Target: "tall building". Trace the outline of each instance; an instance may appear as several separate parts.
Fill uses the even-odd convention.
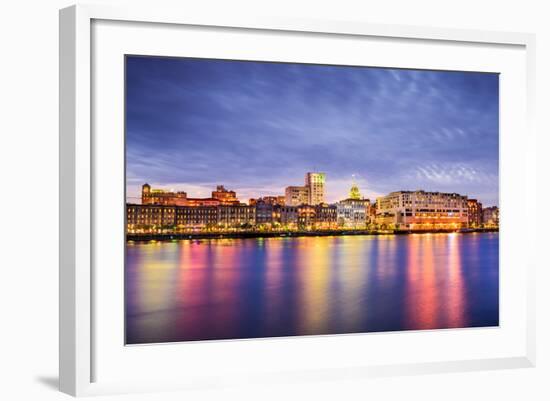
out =
[[[469,227],[476,228],[481,226],[483,222],[483,211],[482,204],[475,199],[468,199],[468,223]]]
[[[298,206],[302,205],[309,204],[309,188],[306,186],[290,186],[285,189],[285,205],[294,206]]]
[[[468,214],[467,197],[454,193],[427,192],[420,190],[416,191],[405,191],[393,192],[383,197],[377,198],[376,222],[382,225],[393,226],[398,229],[424,230],[437,229],[449,229],[462,228],[468,226]]]
[[[293,206],[308,205],[316,205],[325,203],[325,181],[326,175],[323,173],[307,172],[305,178],[305,186],[290,186],[285,189],[285,205]]]
[[[325,181],[326,177],[325,173],[313,172],[308,172],[305,177],[305,185],[308,189],[308,205],[316,205],[320,204],[325,203]]]

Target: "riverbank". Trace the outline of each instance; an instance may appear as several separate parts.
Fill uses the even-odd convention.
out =
[[[136,234],[126,234],[127,241],[151,241],[184,240],[207,239],[253,238],[296,237],[340,236],[375,235],[397,235],[420,234],[451,233],[463,233],[498,232],[498,228],[481,228],[477,229],[466,229],[458,230],[454,229],[444,230],[350,230],[327,230],[305,231],[268,231],[225,232],[207,233],[203,232],[191,233],[174,233]]]

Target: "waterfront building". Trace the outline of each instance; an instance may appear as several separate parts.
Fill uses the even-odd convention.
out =
[[[296,229],[298,225],[298,206],[290,206],[286,205],[282,206],[278,205],[275,208],[275,215],[278,221],[283,228],[290,229]]]
[[[355,199],[349,198],[336,203],[337,215],[337,222],[339,227],[361,229],[365,229],[369,219],[370,200],[366,199]]]
[[[164,229],[173,229],[176,224],[176,206],[158,205],[150,205],[128,204],[127,207],[127,228],[129,233],[138,232],[145,232],[158,231]]]
[[[182,207],[176,207],[176,226],[178,230],[202,230],[216,228],[218,218],[217,207],[213,206],[186,206]]]
[[[274,205],[270,203],[265,202],[262,200],[258,200],[254,206],[256,207],[255,214],[255,224],[258,226],[267,226],[271,227],[272,223],[275,221],[274,216],[275,212],[274,211]]]
[[[484,227],[491,228],[495,228],[499,226],[499,208],[496,206],[492,206],[483,209],[483,223]]]
[[[468,199],[467,203],[468,207],[468,223],[469,227],[474,228],[482,227],[481,226],[483,222],[483,209],[482,204],[475,199]]]
[[[290,186],[285,189],[285,204],[291,206],[296,206],[305,205],[309,203],[309,188],[306,186]]]
[[[255,206],[243,205],[219,205],[217,208],[217,223],[218,227],[229,228],[252,228],[255,224],[255,214],[256,210]]]
[[[240,201],[237,199],[235,191],[228,190],[222,185],[218,185],[215,191],[212,191],[212,198],[218,200],[219,204],[226,205],[235,205],[240,204]]]
[[[325,203],[325,185],[326,177],[325,173],[315,172],[308,172],[305,177],[305,185],[308,189],[308,205],[316,205]]]
[[[191,206],[148,205],[127,204],[127,229],[129,233],[144,233],[168,231],[174,232],[180,230],[205,230],[217,228],[252,228],[255,224],[255,207],[244,205]]]
[[[346,199],[341,201],[336,204],[337,216],[337,222],[339,227],[352,228],[360,228],[365,229],[369,219],[370,199],[363,199],[358,187],[354,182],[349,192],[349,197]]]
[[[393,192],[377,199],[376,223],[389,228],[419,230],[442,229],[456,229],[468,226],[468,214],[467,197],[456,193],[427,192],[422,190],[416,191],[403,191]]]
[[[337,209],[336,205],[318,204],[320,205],[302,205],[297,208],[298,228],[307,230],[324,229],[333,229],[337,227]]]
[[[375,201],[369,205],[368,212],[368,222],[371,223],[375,222],[376,218],[377,206],[377,202]]]
[[[152,189],[149,184],[145,183],[142,187],[141,202],[142,204],[165,205],[178,205],[182,206],[187,204],[187,193],[182,191],[177,192],[161,190],[162,189]]]

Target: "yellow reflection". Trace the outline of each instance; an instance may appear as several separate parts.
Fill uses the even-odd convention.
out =
[[[208,288],[209,266],[209,261],[207,260],[206,253],[209,249],[208,244],[204,244],[197,242],[184,240],[179,242],[178,246],[180,247],[179,260],[178,292],[177,296],[179,305],[193,306],[186,309],[185,314],[176,315],[180,324],[184,324],[186,327],[191,325],[190,322],[195,322],[201,319],[201,311],[200,306],[209,294],[205,294]]]
[[[296,268],[300,269],[300,297],[301,299],[297,325],[301,334],[315,334],[328,331],[328,296],[327,296],[330,271],[330,264],[329,260],[331,248],[330,243],[335,238],[323,237],[302,237],[299,244],[300,250],[297,254],[298,259],[296,264]]]
[[[140,266],[136,273],[140,291],[136,299],[136,304],[139,311],[147,313],[165,309],[170,307],[174,300],[174,292],[177,287],[177,280],[175,280],[175,274],[177,274],[177,264],[173,262],[177,255],[177,247],[171,244],[148,243],[148,244],[137,245],[143,248],[140,249],[139,256],[142,260],[136,265]]]

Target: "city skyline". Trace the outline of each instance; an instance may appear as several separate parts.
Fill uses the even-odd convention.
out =
[[[273,195],[259,194],[256,196],[245,198],[239,195],[239,188],[230,188],[223,184],[217,184],[213,187],[209,189],[207,187],[206,192],[194,193],[187,191],[183,188],[173,189],[175,188],[163,188],[155,186],[145,181],[140,187],[138,196],[132,197],[127,197],[127,204],[137,204],[141,203],[143,192],[143,187],[148,185],[151,189],[168,193],[175,194],[183,192],[190,198],[210,198],[213,192],[221,187],[225,190],[234,191],[239,202],[243,204],[247,204],[252,200],[258,200],[267,197],[281,197],[285,198],[285,190],[278,194]],[[350,198],[350,193],[357,190],[361,199],[368,200],[374,205],[378,198],[384,197],[392,193],[399,192],[425,192],[446,193],[442,191],[430,191],[419,188],[413,190],[407,189],[397,189],[373,198],[364,195],[363,191],[357,186],[356,181],[352,179],[346,193],[342,194],[338,199],[332,202],[323,202],[327,204],[335,204],[339,202]],[[481,200],[473,194],[465,194],[454,192],[447,192],[465,196],[470,200],[479,201]],[[485,207],[499,206],[493,204],[484,204]],[[292,184],[286,187],[288,188],[297,187]],[[306,204],[312,204],[309,202],[303,202]],[[311,175],[311,172],[306,173]]]
[[[127,57],[127,199],[130,203],[138,197],[143,183],[168,190],[185,191],[192,196],[207,196],[216,185],[223,184],[237,192],[238,197],[245,201],[262,196],[284,195],[285,187],[303,182],[303,171],[324,171],[327,175],[327,202],[332,203],[345,198],[353,179],[365,198],[373,200],[393,191],[422,189],[428,191],[457,192],[477,199],[486,205],[498,205],[498,76],[494,74],[426,71],[189,59],[138,57]]]

